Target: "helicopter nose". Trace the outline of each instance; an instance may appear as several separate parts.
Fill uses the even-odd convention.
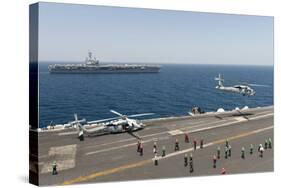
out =
[[[257,93],[256,92],[252,90],[252,92],[251,92],[253,96]]]

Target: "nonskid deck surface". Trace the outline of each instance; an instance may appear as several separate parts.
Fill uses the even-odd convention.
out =
[[[144,147],[144,155],[140,156],[136,151],[137,147],[137,139],[126,133],[118,134],[114,134],[92,137],[86,137],[82,142],[77,139],[77,132],[73,129],[50,132],[39,132],[39,155],[40,185],[69,184],[92,182],[119,181],[143,179],[175,177],[183,177],[220,174],[221,167],[224,167],[228,174],[254,172],[273,171],[273,149],[265,151],[263,158],[259,158],[257,151],[257,144],[264,144],[265,139],[271,138],[273,141],[273,119],[274,115],[273,106],[268,107],[258,108],[241,111],[242,114],[236,111],[229,112],[218,114],[219,113],[189,117],[167,118],[155,120],[145,120],[146,126],[143,130],[134,133],[143,139]],[[222,159],[218,160],[217,168],[212,168],[212,158],[216,151],[217,146],[221,146],[221,152],[223,157],[225,139],[228,139],[232,147],[232,157],[229,159]],[[157,141],[158,152],[160,155],[163,145],[166,149],[166,157],[160,158],[158,167],[153,165],[153,143]],[[193,151],[192,147],[192,143],[184,143],[184,132],[189,132],[190,141],[197,140],[198,144],[202,138],[206,147]],[[184,153],[190,154],[192,152],[194,160],[194,172],[189,174],[189,167],[184,167],[183,162]],[[58,175],[51,175],[52,161],[56,161],[58,166]],[[175,139],[179,140],[180,151],[174,152]],[[242,160],[240,156],[242,147],[246,148],[246,158]],[[253,156],[248,151],[251,143],[256,147]]]

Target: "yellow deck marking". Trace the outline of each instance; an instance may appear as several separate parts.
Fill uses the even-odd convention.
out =
[[[250,135],[265,131],[273,128],[273,124],[272,126],[260,129],[258,129],[254,131],[244,133],[234,136],[230,137],[223,139],[218,140],[213,142],[213,144],[218,144],[224,142],[225,142],[226,139],[229,141],[232,140],[238,139],[243,137],[250,136]]]
[[[95,178],[104,176],[119,172],[123,171],[128,169],[135,168],[142,166],[146,164],[151,163],[151,159],[147,159],[149,160],[146,160],[136,163],[126,165],[114,168],[99,172],[95,173],[85,176],[81,176],[77,178],[70,180],[64,182],[63,185],[69,185],[80,182],[85,181],[92,179],[96,179]]]
[[[65,181],[64,180],[63,185],[68,185],[80,182],[86,181],[100,177],[106,176],[112,174],[124,171],[128,169],[136,168],[139,167],[143,166],[152,162],[152,159],[147,159],[149,160],[144,160],[136,163],[130,164],[128,164],[114,168],[106,170],[100,172],[96,172],[89,175],[83,176],[70,180]],[[207,144],[205,147],[208,147],[213,145],[218,144],[225,142],[226,139],[231,140],[233,140],[248,136],[255,134],[271,129],[273,129],[273,124],[272,126],[244,133],[218,140],[215,141]],[[184,150],[170,154],[169,157],[167,156],[163,158],[159,156],[159,160],[164,159],[178,155],[185,151],[186,152],[192,151],[192,147],[188,149]]]

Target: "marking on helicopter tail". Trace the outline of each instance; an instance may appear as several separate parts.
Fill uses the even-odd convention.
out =
[[[55,160],[56,162],[58,171],[66,170],[75,167],[75,162],[77,147],[76,143],[75,145],[70,145],[55,147],[51,147],[49,150],[48,155],[49,160],[43,163],[41,167],[40,173],[48,173],[52,172],[52,165]]]
[[[182,134],[184,133],[180,130],[174,130],[167,132],[173,136],[181,134]]]

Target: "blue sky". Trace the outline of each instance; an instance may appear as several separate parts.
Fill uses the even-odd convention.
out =
[[[60,4],[52,3],[40,3],[39,16],[39,61],[83,61],[89,50],[93,51],[96,57],[102,62],[130,62],[163,63],[206,64],[242,64],[273,65],[273,17],[236,15],[192,12],[184,11],[172,11],[147,9],[125,8],[85,5]]]

